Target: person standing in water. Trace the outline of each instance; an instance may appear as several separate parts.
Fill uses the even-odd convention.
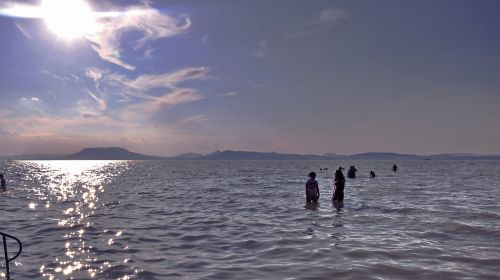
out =
[[[396,164],[393,164],[392,170],[394,171],[392,172],[396,172],[398,168]]]
[[[334,189],[332,199],[335,202],[342,202],[344,198],[345,178],[340,168],[335,172],[334,187]]]
[[[315,202],[315,204],[318,200],[320,196],[319,185],[317,180],[316,179],[316,173],[314,172],[310,172],[308,176],[310,178],[306,181],[305,185],[306,197],[306,203]]]
[[[356,169],[354,165],[350,166],[350,167],[347,174],[348,178],[355,178],[356,176],[357,169]]]
[[[3,174],[0,174],[0,192],[5,192],[7,191],[6,186],[6,182],[4,178]]]

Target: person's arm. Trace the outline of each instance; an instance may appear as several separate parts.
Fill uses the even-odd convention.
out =
[[[316,182],[316,188],[318,196],[318,199],[320,197],[319,184],[320,183]]]

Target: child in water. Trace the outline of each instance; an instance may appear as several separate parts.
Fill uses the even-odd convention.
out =
[[[316,173],[314,172],[310,172],[308,176],[310,178],[306,181],[305,185],[306,197],[306,203],[315,202],[315,204],[318,200],[320,196],[319,186],[318,181],[314,178],[316,178]]]

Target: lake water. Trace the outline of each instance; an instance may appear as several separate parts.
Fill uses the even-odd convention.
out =
[[[398,173],[390,170],[393,162],[385,161],[64,161],[0,161],[0,172],[6,175],[9,192],[0,196],[0,231],[16,236],[23,241],[24,251],[11,267],[11,279],[317,279],[500,279],[500,161],[400,161]],[[347,179],[343,208],[337,207],[331,203],[333,172],[339,166],[354,165],[358,168],[358,179]],[[304,182],[309,171],[317,171],[321,194],[319,206],[306,206],[304,200]],[[5,273],[3,252],[0,256],[0,273]],[[16,252],[16,243],[9,241],[11,256]],[[375,170],[376,179],[369,179],[369,170]],[[327,166],[329,171],[319,171]]]

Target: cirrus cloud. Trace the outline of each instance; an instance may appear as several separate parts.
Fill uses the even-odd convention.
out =
[[[131,7],[121,12],[114,12],[103,14],[98,21],[98,28],[94,31],[86,35],[85,38],[92,43],[92,47],[102,59],[122,67],[129,70],[135,70],[136,67],[126,62],[122,59],[120,54],[122,50],[121,46],[123,42],[122,37],[124,33],[132,31],[139,31],[142,37],[134,42],[134,49],[139,49],[143,47],[147,41],[150,41],[173,36],[185,32],[191,25],[191,21],[189,17],[183,16],[176,17],[163,14],[153,8],[147,6],[145,7]]]

